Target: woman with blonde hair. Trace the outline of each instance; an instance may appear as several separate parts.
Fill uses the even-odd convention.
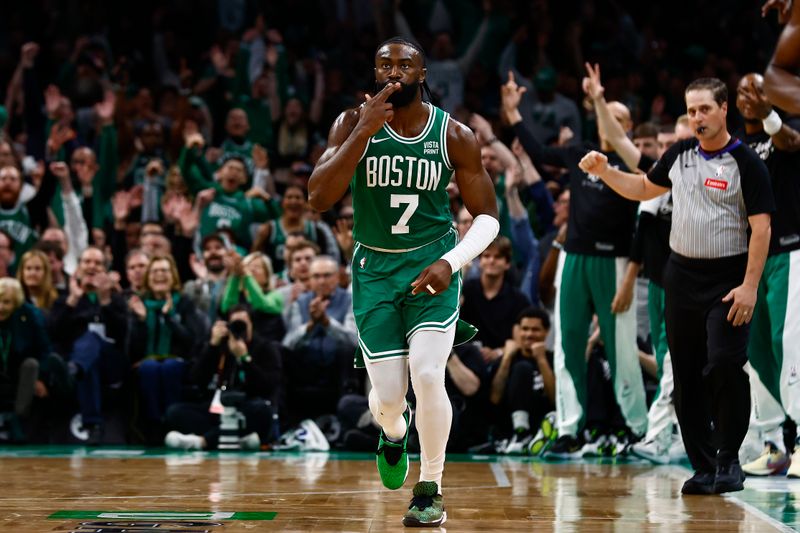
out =
[[[179,400],[186,368],[186,360],[190,359],[206,336],[207,327],[203,316],[199,313],[190,299],[180,297],[181,285],[175,262],[171,255],[158,255],[150,259],[145,270],[142,296],[134,295],[129,299],[129,307],[134,316],[131,334],[130,358],[138,372],[139,387],[146,417],[153,431],[152,438],[160,440],[158,424],[169,406]]]
[[[32,305],[26,302],[21,284],[14,278],[5,277],[0,279],[0,404],[13,405],[17,424],[12,423],[12,438],[21,438],[19,419],[25,418],[29,413],[35,395],[41,397],[47,396],[47,388],[39,378],[39,369],[50,353],[50,345],[42,313]]]
[[[268,256],[260,252],[251,253],[242,259],[236,252],[230,251],[225,260],[230,274],[225,289],[221,303],[221,314],[225,315],[230,309],[241,303],[247,303],[251,307],[255,333],[263,338],[273,340],[280,341],[285,333],[285,327],[281,315],[284,305],[283,295],[273,288],[273,272],[271,260]]]
[[[39,309],[44,315],[48,314],[59,294],[53,283],[50,259],[43,251],[33,249],[28,251],[23,255],[17,268],[16,278],[20,283],[27,301]]]

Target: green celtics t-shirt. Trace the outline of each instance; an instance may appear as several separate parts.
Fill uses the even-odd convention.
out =
[[[447,152],[446,136],[449,114],[439,108],[425,103],[430,115],[422,132],[414,138],[401,137],[387,123],[370,139],[356,169],[351,184],[354,215],[354,237],[356,241],[370,247],[391,250],[404,250],[418,247],[438,239],[453,228],[446,189],[453,171]]]
[[[30,220],[27,209],[24,205],[20,205],[8,210],[0,208],[0,228],[7,233],[13,240],[13,250],[15,254],[15,262],[36,243],[38,236],[36,232],[30,225]]]
[[[214,199],[201,213],[200,228],[201,238],[222,229],[230,230],[234,235],[237,243],[248,249],[251,243],[250,224],[262,222],[279,217],[280,209],[274,200],[266,202],[259,198],[247,198],[242,191],[236,191],[232,193],[225,193],[218,184],[213,184],[217,192]]]

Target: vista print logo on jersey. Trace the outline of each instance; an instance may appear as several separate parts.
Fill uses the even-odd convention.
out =
[[[426,141],[423,147],[424,151],[424,155],[439,155],[439,141]]]

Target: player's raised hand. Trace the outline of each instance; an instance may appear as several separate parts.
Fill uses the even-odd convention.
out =
[[[443,292],[449,287],[452,275],[451,267],[449,263],[443,259],[439,259],[423,270],[419,276],[411,283],[412,289],[412,294],[415,295],[422,293],[432,296],[437,295]]]
[[[599,176],[607,170],[608,164],[608,157],[601,153],[596,151],[591,151],[582,158],[578,166],[584,171],[592,175]]]
[[[387,102],[388,97],[401,88],[400,83],[389,83],[380,91],[374,96],[366,95],[366,102],[360,107],[359,121],[357,127],[361,128],[370,136],[374,135],[385,123],[391,121],[394,113],[392,104]]]

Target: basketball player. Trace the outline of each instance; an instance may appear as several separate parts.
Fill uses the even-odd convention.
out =
[[[800,114],[800,78],[797,74],[800,63],[800,2],[792,2],[784,0],[769,0],[763,5],[762,12],[765,16],[769,9],[777,9],[780,23],[788,22],[777,43],[774,54],[764,74],[764,90],[769,101],[776,106],[792,114]]]
[[[470,130],[421,98],[426,76],[424,52],[415,44],[395,37],[381,44],[375,55],[375,77],[379,91],[358,108],[342,112],[330,130],[328,146],[309,180],[309,203],[320,212],[329,209],[351,188],[353,201],[355,246],[352,263],[353,301],[360,351],[373,387],[369,398],[370,410],[381,427],[376,460],[381,480],[388,489],[401,488],[408,473],[407,443],[411,412],[405,401],[409,370],[418,403],[416,411],[421,450],[420,481],[414,486],[411,504],[402,521],[407,526],[431,527],[440,525],[446,518],[440,487],[452,414],[444,383],[445,366],[456,336],[460,287],[460,269],[486,248],[500,231],[493,184],[480,162],[480,146]],[[464,202],[475,221],[459,244],[453,227],[446,189],[453,171]]]

